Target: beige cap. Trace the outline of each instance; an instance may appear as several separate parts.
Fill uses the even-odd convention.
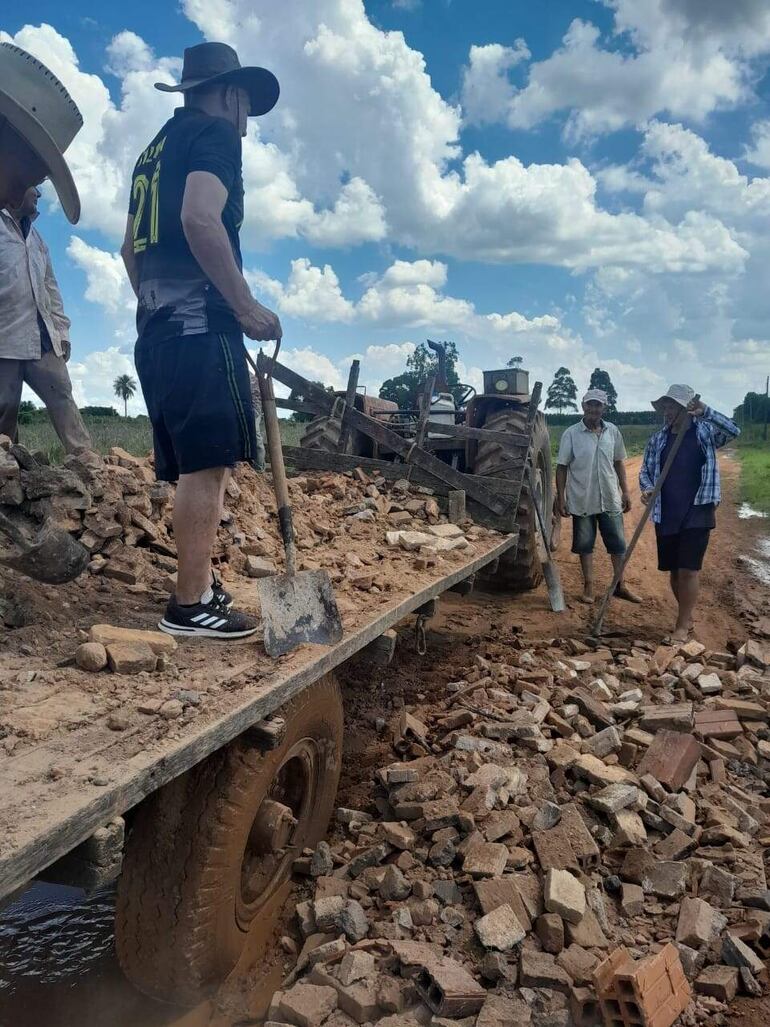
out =
[[[584,395],[581,402],[583,403],[594,402],[598,402],[606,406],[608,405],[608,397],[606,391],[599,389],[589,389]]]

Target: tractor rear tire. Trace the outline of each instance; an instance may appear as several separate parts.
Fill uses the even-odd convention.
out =
[[[300,447],[330,453],[337,453],[340,438],[341,428],[340,421],[328,416],[318,416],[309,423],[305,432],[300,441]],[[346,448],[350,450],[350,439]]]
[[[314,847],[325,835],[333,809],[341,767],[343,725],[342,700],[337,682],[331,674],[306,689],[280,710],[286,724],[285,734],[275,749],[265,751],[248,731],[147,798],[138,808],[128,839],[117,895],[115,930],[117,954],[124,973],[139,990],[158,1000],[188,1006],[201,1001],[225,979],[238,961],[251,928],[268,931],[274,896],[290,875],[292,860],[306,847]]]
[[[309,423],[305,432],[300,441],[300,447],[333,454],[338,453],[341,428],[340,421],[329,416],[323,415],[315,418]],[[372,455],[372,441],[358,429],[349,432],[344,454],[368,457]]]
[[[500,559],[495,574],[480,575],[483,586],[496,591],[523,592],[536,588],[542,580],[542,560],[545,555],[537,526],[535,509],[526,478],[520,495],[517,517],[519,536],[517,549],[508,551]],[[528,454],[528,462],[532,470],[546,527],[550,523],[553,500],[552,469],[550,438],[544,416],[537,412],[533,428],[532,445]],[[483,442],[478,445],[474,474],[483,476],[513,478],[518,476],[518,470],[505,470],[504,465],[510,461],[510,453],[497,443]],[[492,412],[483,425],[484,429],[522,434],[527,432],[527,408],[507,406]]]

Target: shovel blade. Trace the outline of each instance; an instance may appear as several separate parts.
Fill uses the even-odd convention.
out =
[[[0,561],[7,566],[35,580],[51,584],[61,584],[75,579],[84,571],[91,558],[89,552],[67,532],[47,521],[27,550],[16,555],[5,557]]]
[[[259,580],[259,590],[264,627],[264,643],[266,651],[271,657],[281,656],[306,643],[333,645],[342,639],[343,630],[329,575],[324,571],[303,571],[292,575],[276,575]]]

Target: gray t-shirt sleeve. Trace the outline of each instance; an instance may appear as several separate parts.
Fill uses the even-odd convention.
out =
[[[557,461],[558,465],[568,466],[572,461],[574,457],[572,442],[572,436],[571,432],[568,428],[563,434],[561,438],[558,452]]]
[[[627,456],[626,448],[622,434],[619,428],[615,427],[614,457],[613,458],[615,462],[625,460]]]

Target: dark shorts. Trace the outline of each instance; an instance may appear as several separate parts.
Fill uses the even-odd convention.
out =
[[[135,349],[135,362],[153,430],[156,476],[161,481],[176,481],[180,475],[212,468],[233,467],[237,462],[253,462],[256,452],[255,423],[245,351],[240,333],[176,336],[162,341],[138,340]]]
[[[668,535],[662,535],[656,530],[656,535],[658,558],[658,567],[660,571],[673,571],[681,569],[696,571],[701,570],[709,542],[711,529],[707,528],[682,529],[679,533]]]
[[[572,515],[572,553],[580,555],[586,555],[593,552],[598,528],[608,554],[619,555],[625,553],[626,548],[623,517],[621,513],[605,513],[581,516]]]

